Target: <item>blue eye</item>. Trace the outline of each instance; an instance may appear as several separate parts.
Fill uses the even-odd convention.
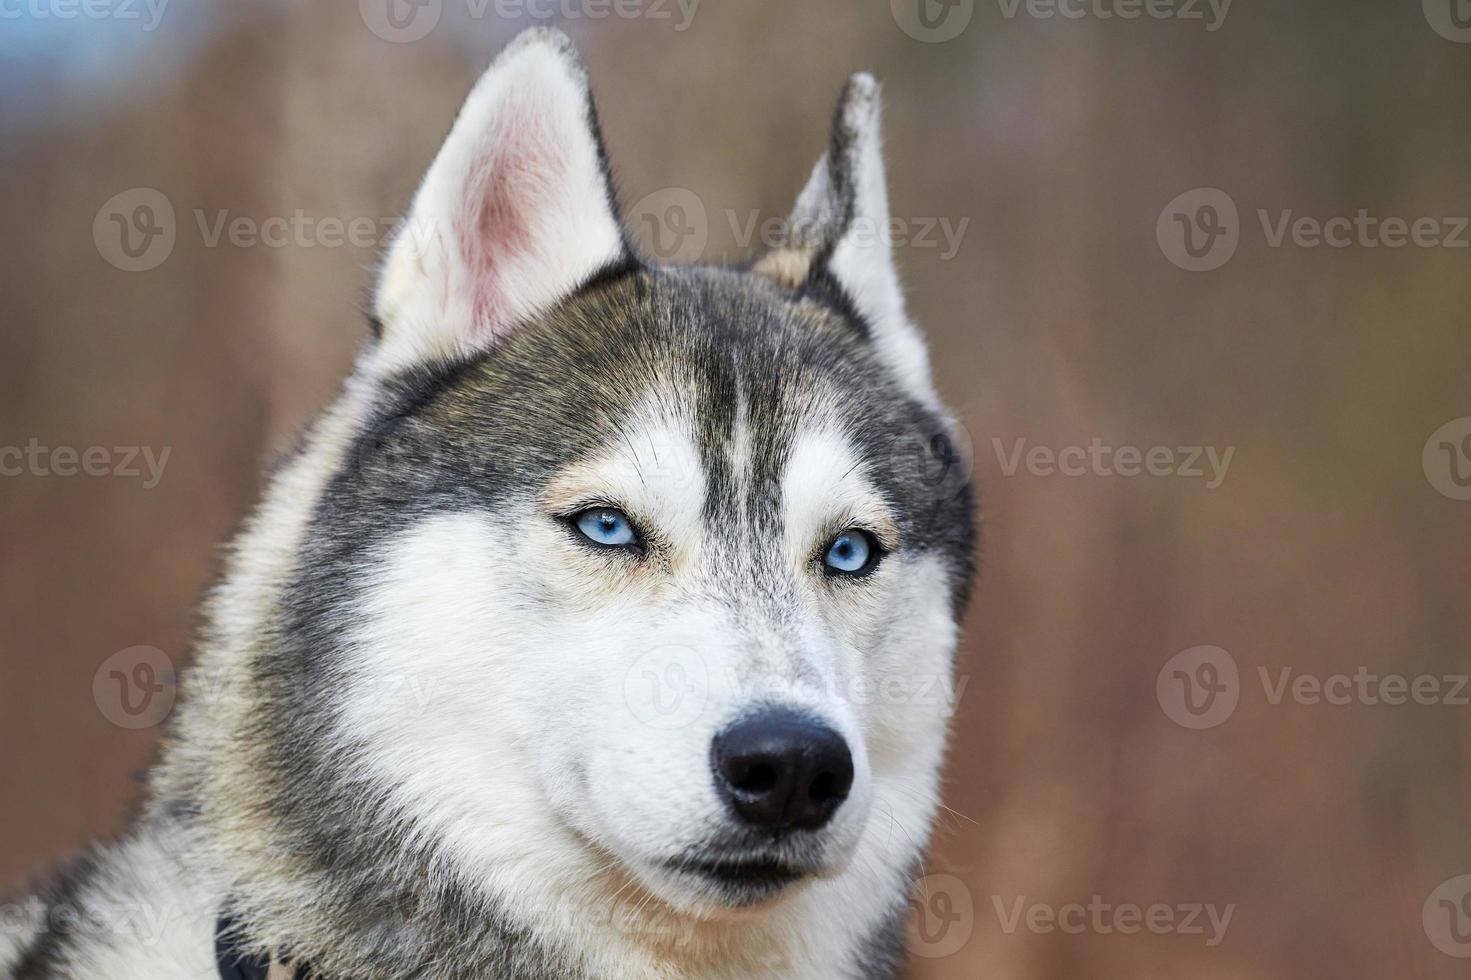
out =
[[[880,550],[874,538],[867,532],[851,528],[839,534],[829,545],[824,560],[825,566],[832,572],[847,575],[859,575],[871,570],[880,556]]]
[[[592,508],[574,516],[573,523],[582,535],[595,544],[606,547],[623,547],[636,544],[637,538],[630,520],[620,511],[610,508]]]

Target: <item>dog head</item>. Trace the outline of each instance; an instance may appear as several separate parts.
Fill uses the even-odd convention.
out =
[[[583,67],[561,34],[533,31],[504,51],[471,93],[387,255],[375,301],[378,330],[351,383],[357,404],[299,542],[256,676],[272,692],[279,795],[302,813],[297,829],[334,853],[428,853],[498,894],[527,894],[531,883],[620,880],[699,920],[754,915],[802,891],[845,880],[850,892],[898,893],[930,830],[951,703],[952,656],[974,538],[968,475],[930,381],[924,344],[906,314],[890,252],[875,83],[858,75],[843,92],[829,146],[797,202],[785,241],[747,268],[656,267],[634,253],[617,212]]]

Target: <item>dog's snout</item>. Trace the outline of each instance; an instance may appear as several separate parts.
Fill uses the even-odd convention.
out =
[[[716,785],[723,799],[740,819],[756,828],[773,831],[814,830],[826,824],[848,795],[854,779],[853,759],[848,744],[838,732],[817,720],[788,709],[768,709],[735,722],[715,738],[711,753]]]

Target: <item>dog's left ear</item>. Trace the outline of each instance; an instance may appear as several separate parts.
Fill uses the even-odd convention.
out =
[[[838,289],[862,319],[877,350],[910,394],[932,408],[938,405],[923,337],[908,317],[892,253],[890,221],[881,139],[879,86],[872,76],[862,72],[850,78],[839,100],[828,147],[798,199],[781,242],[755,264],[754,270],[793,290]]]
[[[618,216],[585,70],[569,38],[556,30],[532,29],[519,36],[495,60],[474,87],[418,191],[409,214],[388,251],[374,300],[380,340],[367,354],[371,370],[379,373],[491,347],[603,270],[627,261],[629,253]]]

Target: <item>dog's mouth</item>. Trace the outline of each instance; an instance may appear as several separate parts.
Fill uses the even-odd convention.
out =
[[[668,870],[699,881],[707,888],[712,888],[724,903],[736,906],[746,906],[763,902],[813,874],[812,870],[775,857],[755,856],[729,859],[713,859],[697,857],[686,857],[666,863]]]

